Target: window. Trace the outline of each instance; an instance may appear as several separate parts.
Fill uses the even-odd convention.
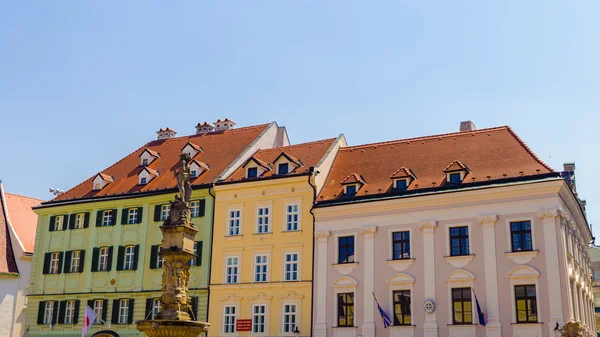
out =
[[[515,288],[515,297],[517,317],[517,323],[538,323],[537,313],[537,309],[536,290],[535,285],[516,285]]]
[[[256,178],[258,175],[258,169],[255,167],[251,168],[248,168],[247,173],[247,178]]]
[[[266,255],[256,255],[255,258],[255,276],[254,281],[257,282],[266,282],[267,280],[268,256]]]
[[[75,311],[75,301],[71,300],[67,301],[66,300],[64,323],[67,324],[73,324]]]
[[[94,313],[96,314],[96,318],[93,323],[96,324],[101,324],[102,322],[102,317],[104,309],[104,300],[100,299],[101,300],[94,300],[93,309]]]
[[[449,227],[450,235],[450,255],[453,256],[469,255],[469,243],[468,226],[463,226],[459,227]]]
[[[297,309],[296,304],[284,304],[283,323],[283,332],[286,333],[293,333],[295,329],[296,325],[297,317],[296,318],[297,313]]]
[[[299,228],[299,204],[291,204],[286,206],[286,230],[289,231],[297,231]]]
[[[190,202],[191,213],[191,217],[193,218],[201,216],[200,215],[200,201],[194,201]]]
[[[47,301],[45,305],[45,307],[43,323],[44,324],[49,325],[47,324],[52,324],[53,315],[54,311],[54,307],[55,301]]]
[[[356,185],[347,185],[346,188],[346,195],[348,196],[352,196],[356,195],[357,189],[356,190]]]
[[[164,204],[166,205],[161,205],[161,213],[160,220],[163,221],[167,219],[169,215],[171,206],[169,205],[171,204]]]
[[[153,299],[152,308],[152,319],[156,319],[157,318],[161,308],[160,299],[161,298],[155,298]]]
[[[147,184],[147,178],[145,177],[141,177],[140,180],[140,184],[143,185]]]
[[[193,177],[197,177],[197,171],[195,170],[191,170],[190,174],[192,178]]]
[[[83,213],[79,213],[75,215],[75,224],[74,228],[77,229],[84,228],[85,218],[85,214]]]
[[[408,186],[407,184],[407,180],[405,179],[399,179],[397,180],[396,181],[396,189],[399,190],[406,190]]]
[[[126,246],[125,249],[125,257],[124,261],[123,270],[133,270],[134,261],[135,255],[135,247],[133,246]]]
[[[60,271],[60,253],[58,252],[54,252],[52,253],[51,254],[50,269],[49,273],[52,274],[58,274]]]
[[[298,279],[298,260],[299,254],[297,253],[286,253],[285,256],[285,281],[297,281]]]
[[[337,324],[338,327],[354,327],[354,293],[339,293],[337,296],[338,311]]]
[[[236,321],[236,307],[234,306],[225,306],[224,309],[224,333],[235,333]]]
[[[449,175],[450,183],[453,184],[460,184],[461,182],[461,174],[459,173],[450,173]]]
[[[200,256],[200,254],[198,250],[199,248],[199,242],[194,242],[194,254],[198,256]],[[197,258],[191,258],[193,259],[189,260],[189,265],[192,266],[196,266],[197,264]],[[164,263],[164,258],[163,261]]]
[[[60,215],[61,216],[56,216],[55,219],[54,227],[54,231],[59,231],[63,230],[64,220],[64,216]]]
[[[100,190],[101,188],[101,184],[99,183],[95,183],[94,186],[94,190]]]
[[[103,247],[99,249],[98,271],[107,271],[108,269],[109,249],[108,247]]]
[[[71,254],[71,263],[69,272],[71,273],[75,273],[80,272],[79,267],[80,269],[81,251],[72,251]]]
[[[239,257],[235,256],[236,257],[227,257],[226,262],[226,282],[224,283],[238,283],[238,275],[239,261]]]
[[[531,225],[530,221],[522,221],[520,222],[511,222],[510,224],[511,236],[512,252],[525,251],[533,251]]]
[[[129,299],[121,299],[119,302],[119,309],[118,324],[128,324],[129,304]]]
[[[136,208],[130,208],[128,211],[127,225],[128,224],[136,224],[138,219],[138,209]]]
[[[265,331],[265,321],[266,305],[254,305],[253,308],[253,321],[252,332],[255,333],[264,333]]]
[[[354,236],[348,236],[344,237],[338,237],[338,264],[349,263],[355,263],[354,254]]]
[[[453,322],[453,324],[472,324],[472,311],[471,292],[471,288],[454,288],[451,290],[452,294]]]
[[[268,207],[259,207],[257,210],[257,232],[260,233],[268,233],[269,231],[269,218],[270,208]]]
[[[156,267],[157,269],[161,269],[162,268],[165,261],[165,259],[161,256],[157,256],[156,263]],[[195,262],[195,259],[194,260]]]
[[[148,158],[143,158],[142,161],[142,165],[148,165]]]
[[[392,259],[396,260],[403,259],[410,259],[410,231],[403,231],[401,232],[392,232],[392,238],[393,242],[392,243],[393,254]]]
[[[112,222],[112,218],[113,214],[112,215],[112,210],[105,210],[104,212],[103,210],[102,226],[111,226]]]
[[[402,290],[393,292],[394,318],[393,325],[411,325],[411,294],[410,290]]]
[[[229,211],[229,222],[228,235],[231,236],[236,235],[240,235],[240,227],[241,211],[239,210],[233,210]]]
[[[282,175],[283,174],[288,174],[289,170],[288,172],[289,164],[287,163],[280,163],[278,167],[278,174]]]

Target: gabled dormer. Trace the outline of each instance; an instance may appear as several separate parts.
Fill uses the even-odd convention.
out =
[[[203,149],[199,146],[190,142],[189,142],[181,149],[182,153],[188,153],[190,156],[190,158],[194,158],[196,154],[203,152]]]
[[[154,178],[159,176],[159,172],[153,169],[146,166],[143,168],[138,175],[138,184],[141,185],[145,185],[149,183]]]
[[[103,173],[99,173],[94,177],[93,182],[93,190],[100,190],[110,183],[114,181],[114,179],[110,176],[106,174]]]
[[[446,175],[446,183],[448,184],[457,185],[462,183],[467,175],[471,172],[468,167],[458,160],[455,160],[446,167],[443,171]]]
[[[140,154],[140,166],[146,166],[153,162],[155,160],[161,156],[155,151],[154,151],[147,148]]]
[[[341,182],[341,183],[344,187],[344,195],[347,196],[354,196],[359,191],[362,186],[366,184],[365,180],[361,176],[356,173],[351,173],[351,174],[344,178]]]
[[[263,161],[252,156],[243,166],[246,172],[246,178],[256,178],[262,176],[266,172],[272,170],[271,166]]]
[[[390,177],[393,183],[392,188],[393,190],[400,191],[406,190],[413,181],[416,180],[416,176],[414,174],[409,168],[402,167],[394,172]]]
[[[303,166],[302,162],[298,159],[284,152],[282,152],[273,162],[274,166],[277,170],[277,174],[282,175],[288,174],[292,172],[297,168]]]
[[[192,179],[197,177],[201,175],[204,172],[210,169],[209,165],[198,160],[192,160],[191,164],[190,165],[190,174]]]

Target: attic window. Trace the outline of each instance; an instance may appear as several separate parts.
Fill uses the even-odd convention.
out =
[[[289,164],[287,163],[280,163],[278,167],[278,174],[282,175],[284,174],[288,174],[289,172]]]
[[[252,167],[247,169],[247,178],[256,178],[258,175],[258,168],[256,167]]]
[[[148,165],[148,158],[143,158],[142,161],[142,165]]]
[[[143,185],[147,184],[147,178],[145,177],[141,177],[140,182],[141,185]]]
[[[406,190],[408,187],[408,179],[397,179],[395,183],[396,183],[395,188],[398,190]]]
[[[191,177],[197,177],[197,171],[195,170],[191,170],[190,175],[191,173]]]
[[[101,184],[99,183],[95,183],[94,186],[94,188],[92,189],[96,190],[100,190],[101,188]]]
[[[357,184],[351,184],[345,186],[345,195],[348,196],[355,196],[357,192]]]
[[[467,175],[471,172],[468,167],[458,160],[456,160],[449,164],[444,170],[445,175],[446,173],[446,183],[450,185],[460,185],[464,180]]]
[[[449,176],[449,182],[452,184],[459,184],[462,182],[461,175],[460,173],[450,173]]]

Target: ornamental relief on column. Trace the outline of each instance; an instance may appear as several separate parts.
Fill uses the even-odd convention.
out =
[[[315,238],[320,241],[325,240],[327,240],[330,236],[331,235],[330,231],[326,230],[324,231],[316,232],[315,234]]]
[[[559,217],[559,210],[555,209],[550,209],[552,210],[539,210],[537,213],[537,217],[541,219],[541,220],[550,219],[555,219]]]
[[[477,219],[478,224],[485,228],[488,227],[493,227],[497,220],[498,219],[496,215],[489,215],[485,216],[479,216]]]
[[[432,221],[426,221],[419,223],[419,229],[420,229],[425,232],[433,232],[437,226],[437,222],[434,220],[430,220]]]
[[[377,226],[366,226],[361,228],[360,233],[366,236],[371,236],[375,234],[377,230]]]

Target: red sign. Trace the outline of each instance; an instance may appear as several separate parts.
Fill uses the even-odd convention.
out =
[[[252,320],[250,319],[239,319],[237,320],[236,321],[236,331],[251,331],[252,329]]]

